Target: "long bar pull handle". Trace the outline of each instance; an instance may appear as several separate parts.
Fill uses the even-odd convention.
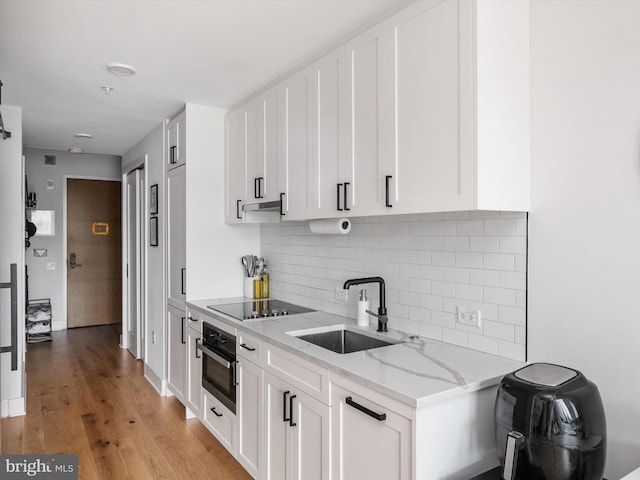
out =
[[[258,185],[259,181],[257,177],[255,177],[254,180],[254,198],[260,198],[259,195],[259,189]]]
[[[186,294],[185,287],[185,278],[186,268],[182,268],[181,271],[181,292],[183,295]]]
[[[348,187],[350,184],[349,182],[345,182],[344,185],[344,192],[343,190],[344,196],[344,202],[343,200],[344,210],[346,211],[350,211],[350,208],[348,208]]]
[[[231,361],[232,375],[232,380],[233,386],[238,386],[239,383],[237,377],[237,366],[238,362],[237,361],[233,361],[232,363]]]
[[[292,394],[289,398],[289,413],[290,411],[289,426],[293,427],[297,425],[297,423],[293,422],[293,400],[298,396]]]
[[[240,206],[241,200],[239,199],[237,200],[236,211],[236,218],[238,219],[242,219],[242,217],[240,213]]]
[[[200,354],[199,356],[198,350],[199,351],[198,347],[200,338],[199,340],[197,337],[195,340],[195,358],[198,359],[202,358]]]
[[[247,346],[244,342],[243,344],[240,344],[240,348],[241,347],[249,351],[254,351],[257,349],[255,348]]]
[[[171,146],[170,149],[170,164],[174,164],[177,163],[176,156],[177,146]]]
[[[385,198],[385,206],[391,208],[392,206],[390,203],[390,181],[392,178],[392,176],[388,174],[385,178],[385,191],[386,189]]]
[[[185,323],[186,317],[181,317],[181,342],[182,344],[186,344],[185,337],[186,321]]]
[[[291,419],[287,417],[286,409],[287,401],[287,395],[291,394],[290,393],[290,391],[287,391],[283,392],[283,422],[291,421]]]
[[[9,346],[0,347],[0,353],[11,353],[11,371],[16,371],[18,368],[18,352],[17,348],[18,342],[17,329],[18,313],[17,290],[17,283],[18,279],[17,272],[17,264],[12,263],[10,266],[10,281],[6,283],[0,283],[0,288],[10,288],[10,306],[11,314],[10,323],[11,321],[10,330],[11,342]]]
[[[283,216],[285,215],[284,208],[284,199],[285,193],[283,192],[284,193],[280,193],[280,215]]]
[[[386,413],[379,413],[375,412],[364,406],[354,401],[351,396],[345,398],[346,404],[351,406],[371,417],[379,421],[383,421],[386,420]]]
[[[257,178],[258,182],[258,197],[256,198],[264,198],[264,196],[262,192],[262,182],[264,179],[263,177],[259,177]]]
[[[342,211],[344,209],[340,208],[340,189],[343,184],[341,183],[337,183],[337,198],[336,196],[337,202],[337,209],[338,211]]]

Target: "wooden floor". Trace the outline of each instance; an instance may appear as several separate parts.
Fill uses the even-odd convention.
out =
[[[53,342],[29,345],[27,356],[27,416],[2,419],[2,453],[79,454],[79,479],[185,479],[189,480],[210,479],[222,480],[251,478],[235,460],[215,439],[197,419],[185,420],[184,407],[173,397],[161,397],[143,377],[143,364],[118,346],[119,334],[114,326],[99,326],[55,332]]]

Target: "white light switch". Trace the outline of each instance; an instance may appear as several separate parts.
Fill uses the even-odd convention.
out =
[[[55,262],[46,262],[46,270],[56,270],[56,266]]]

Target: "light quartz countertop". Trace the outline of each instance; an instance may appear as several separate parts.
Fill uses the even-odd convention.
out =
[[[238,329],[254,335],[273,345],[327,368],[330,372],[334,372],[413,407],[418,408],[463,394],[496,385],[504,375],[522,367],[523,363],[472,350],[390,329],[388,333],[378,333],[373,325],[369,327],[357,327],[355,320],[320,311],[295,315],[240,321],[207,308],[208,305],[245,302],[246,298],[236,298],[193,300],[188,302],[188,307]],[[401,342],[394,345],[348,354],[339,354],[295,337],[287,332],[299,334],[301,330],[332,327],[336,325],[344,325],[353,330],[360,330],[367,334]]]

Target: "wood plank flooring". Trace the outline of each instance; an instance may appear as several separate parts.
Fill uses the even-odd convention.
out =
[[[251,478],[246,472],[197,419],[185,420],[184,407],[173,397],[161,397],[143,377],[143,363],[134,359],[128,352],[119,348],[119,333],[116,327],[107,325],[55,332],[53,342],[29,345],[27,355],[27,416],[2,419],[2,453],[79,454],[79,478],[87,480],[100,479],[189,479],[242,480]]]

